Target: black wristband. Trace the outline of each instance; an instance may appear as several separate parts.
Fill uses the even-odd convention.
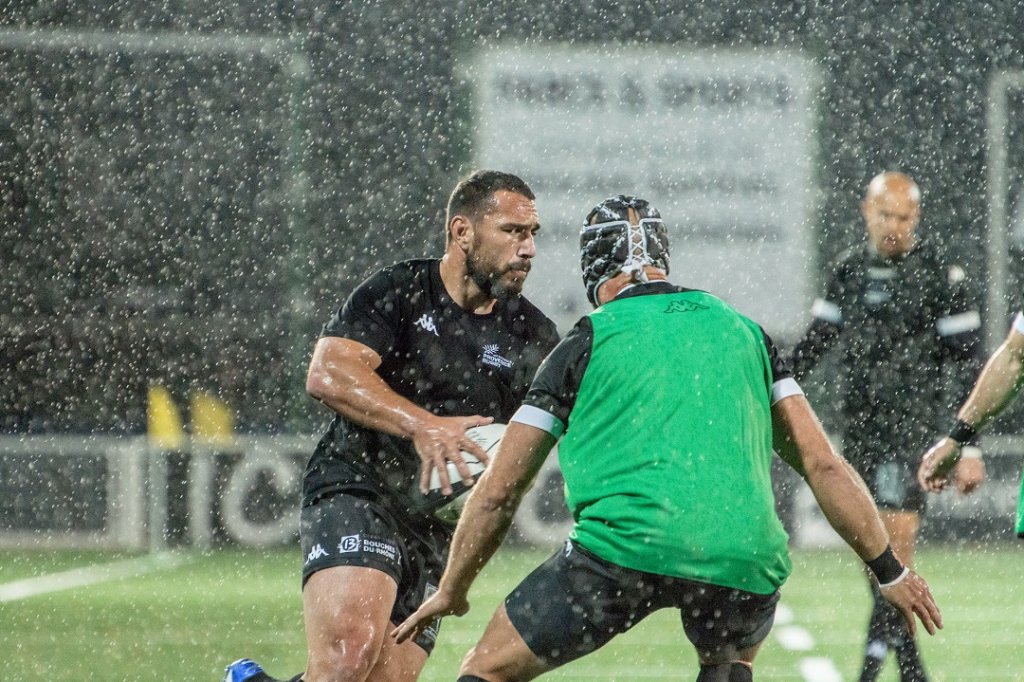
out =
[[[880,585],[885,585],[891,583],[901,577],[905,569],[903,565],[896,557],[890,544],[880,556],[872,560],[865,562],[877,579]]]
[[[978,441],[978,432],[974,427],[960,419],[957,419],[950,431],[949,437],[960,445],[977,445]]]

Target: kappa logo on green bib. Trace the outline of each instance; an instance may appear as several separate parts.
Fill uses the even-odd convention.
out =
[[[673,301],[664,312],[667,313],[692,312],[700,310],[707,310],[710,308],[705,305],[688,301]]]

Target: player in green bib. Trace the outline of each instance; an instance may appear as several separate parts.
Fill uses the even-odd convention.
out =
[[[703,292],[686,290],[662,282],[631,290],[588,316],[592,332],[590,357],[569,420],[571,425],[559,446],[559,460],[566,483],[567,501],[576,523],[570,540],[612,563],[648,573],[691,579],[762,594],[772,594],[791,572],[786,533],[775,513],[770,477],[772,442],[770,401],[773,383],[780,383],[780,391],[793,391],[795,385],[771,359],[772,347],[761,329],[717,298]],[[638,367],[657,365],[659,381],[637,381]],[[646,462],[624,454],[634,448],[648,450]]]
[[[864,483],[834,451],[768,335],[756,324],[714,296],[668,283],[668,233],[658,212],[642,199],[622,195],[603,200],[589,213],[581,231],[581,262],[589,299],[597,309],[579,322],[542,364],[524,402],[511,421],[496,457],[476,486],[460,519],[438,591],[393,634],[401,641],[415,634],[439,614],[465,614],[469,585],[500,544],[521,499],[557,439],[567,499],[576,524],[565,546],[517,586],[500,606],[479,643],[465,657],[458,682],[529,680],[595,650],[660,608],[678,608],[686,635],[701,661],[698,682],[747,682],[753,679],[753,659],[772,625],[779,589],[791,571],[785,533],[775,513],[769,471],[773,450],[805,476],[831,524],[875,573],[883,593],[915,629],[915,613],[931,634],[942,620],[926,583],[896,557]]]

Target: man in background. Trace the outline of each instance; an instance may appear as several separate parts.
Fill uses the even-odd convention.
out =
[[[452,493],[446,463],[454,463],[463,479],[470,479],[461,450],[487,461],[484,451],[465,434],[468,428],[496,421],[507,422],[524,396],[541,360],[558,340],[554,324],[521,295],[535,252],[534,238],[540,227],[532,190],[516,175],[480,170],[457,184],[448,203],[444,258],[410,260],[388,267],[361,283],[323,329],[308,370],[307,392],[335,412],[335,417],[308,464],[304,476],[300,537],[305,561],[302,573],[308,660],[305,673],[292,679],[308,682],[415,681],[436,641],[439,621],[422,630],[415,639],[398,644],[385,636],[391,625],[402,622],[436,589],[453,529],[435,517],[423,498],[433,470],[438,473],[444,495]],[[243,659],[228,666],[225,682],[264,682],[271,679],[254,661]],[[366,225],[366,238],[388,240],[395,236]]]
[[[684,630],[700,659],[698,682],[748,682],[753,680],[753,661],[772,624],[780,587],[791,571],[786,535],[774,509],[770,472],[773,448],[806,478],[831,523],[876,575],[884,595],[898,606],[912,629],[916,615],[931,633],[942,621],[926,583],[898,560],[862,481],[832,449],[802,393],[762,328],[710,294],[668,283],[668,234],[659,213],[644,199],[620,195],[601,202],[589,213],[581,231],[581,258],[588,297],[597,310],[583,318],[543,363],[522,407],[515,414],[495,459],[471,495],[458,526],[438,592],[395,632],[397,642],[418,635],[438,615],[466,613],[469,586],[499,545],[521,500],[559,436],[559,460],[575,525],[567,544],[512,591],[462,665],[459,682],[508,682],[528,680],[594,651],[659,608],[678,608]]]
[[[980,364],[980,314],[964,292],[965,273],[961,266],[944,260],[935,247],[917,233],[921,210],[920,190],[914,180],[901,172],[884,172],[871,179],[860,207],[868,238],[866,243],[843,252],[833,265],[824,296],[813,303],[813,321],[791,355],[795,377],[801,381],[829,349],[839,345],[841,383],[827,385],[841,401],[843,455],[863,477],[875,501],[898,556],[912,566],[925,495],[915,481],[919,454],[929,441],[936,408],[956,401],[944,391],[943,368],[948,363],[963,383],[973,376]],[[871,582],[874,605],[868,627],[861,682],[876,680],[889,650],[895,650],[902,682],[924,682],[927,678],[916,644],[896,611],[889,606]],[[966,462],[956,471],[961,489],[968,490],[979,484],[983,473],[976,458]]]

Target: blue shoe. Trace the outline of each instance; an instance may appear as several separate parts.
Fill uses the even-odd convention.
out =
[[[250,659],[245,658],[234,661],[227,666],[223,682],[245,682],[254,678],[258,675],[264,675],[263,669],[254,661]]]

